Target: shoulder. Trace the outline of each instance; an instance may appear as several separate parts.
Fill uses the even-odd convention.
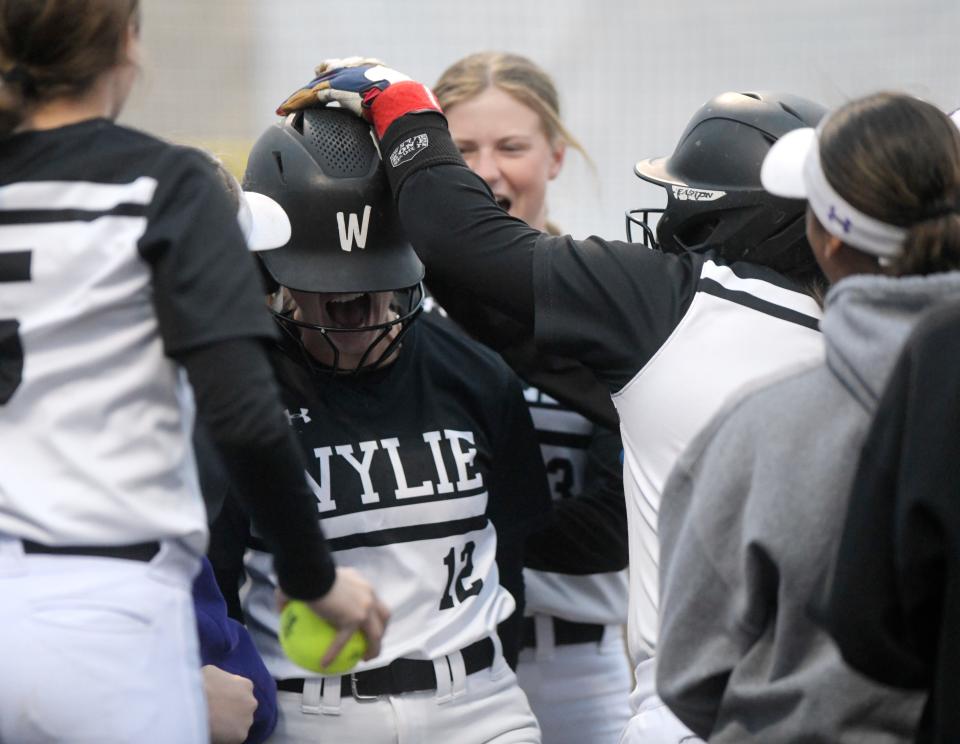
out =
[[[115,124],[101,132],[102,138],[107,141],[105,149],[139,163],[145,175],[151,176],[162,182],[189,179],[197,179],[202,182],[215,183],[216,175],[213,158],[197,148],[171,143],[155,136],[136,129]]]
[[[424,345],[426,353],[440,360],[445,360],[464,376],[475,379],[479,376],[485,378],[503,380],[513,378],[514,374],[499,355],[484,345],[472,339],[464,333],[430,314],[422,314],[415,326],[418,337],[418,342]]]
[[[706,258],[702,255],[688,252],[682,253],[669,253],[640,244],[614,240],[608,240],[595,235],[579,240],[568,235],[558,236],[542,233],[535,243],[536,258],[546,265],[564,261],[579,261],[589,265],[597,262],[601,265],[626,265],[632,267],[643,267],[655,272],[698,271]]]

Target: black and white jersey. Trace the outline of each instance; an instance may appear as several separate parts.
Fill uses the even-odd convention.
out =
[[[397,200],[403,226],[424,263],[433,289],[468,296],[475,307],[505,313],[533,339],[541,353],[576,359],[607,384],[619,415],[624,451],[624,482],[629,530],[630,576],[629,646],[636,661],[653,654],[657,629],[658,573],[657,517],[661,489],[674,462],[695,434],[742,384],[822,357],[818,303],[776,273],[751,264],[725,265],[706,254],[675,255],[596,237],[583,240],[546,235],[505,214],[494,201],[484,182],[463,164],[433,164],[428,155],[423,166],[405,173]],[[438,153],[455,153],[439,115],[421,114],[401,118],[390,128],[390,138],[402,137],[428,126]],[[558,376],[556,393],[576,397],[567,380]],[[541,377],[537,386],[554,395],[549,382]],[[444,303],[454,319],[459,320],[451,305]]]
[[[627,616],[626,531],[619,435],[595,424],[536,388],[526,387],[525,394],[537,433],[555,507],[544,530],[530,538],[527,551],[527,567],[524,571],[527,603],[525,615],[546,614],[574,622],[610,625],[625,624]]]
[[[617,433],[599,426],[535,387],[524,384],[524,396],[530,411],[555,506],[542,529],[528,538],[524,552],[525,615],[546,614],[574,622],[610,625],[625,623],[627,614],[627,559],[625,509],[623,493],[620,438]],[[431,293],[424,300],[424,312],[434,321],[457,332],[463,332]],[[497,326],[508,327],[502,317]]]
[[[48,544],[123,544],[175,536],[186,537],[199,552],[206,542],[206,522],[189,441],[193,415],[192,393],[182,370],[168,356],[228,338],[273,334],[268,316],[258,304],[254,274],[228,198],[201,156],[99,118],[58,129],[17,134],[0,142],[0,402],[0,532]]]
[[[579,348],[579,356],[609,384],[620,417],[624,451],[624,478],[630,539],[630,607],[627,640],[636,659],[653,653],[657,632],[658,564],[657,518],[661,490],[674,463],[690,441],[730,396],[747,382],[822,357],[822,341],[818,329],[818,303],[773,272],[747,264],[725,265],[706,256],[665,254],[634,245],[593,240],[540,247],[534,263],[539,338],[563,354]],[[594,318],[599,329],[588,340],[579,332],[585,318]]]
[[[538,525],[549,504],[543,468],[518,380],[494,354],[475,343],[421,319],[407,331],[398,358],[387,367],[362,374],[333,376],[306,363],[302,346],[289,340],[277,351],[276,364],[288,419],[308,460],[307,476],[316,497],[317,513],[338,565],[356,567],[373,585],[392,613],[380,655],[357,669],[380,667],[399,657],[429,659],[451,653],[497,631],[497,625],[514,611],[514,598],[502,587],[497,567],[498,531],[527,533]],[[251,586],[243,601],[247,622],[270,671],[276,678],[302,677],[304,672],[285,657],[278,643],[271,556],[256,544],[255,536],[245,562]],[[231,551],[225,542],[242,549],[221,519],[213,529],[212,560],[229,563]]]

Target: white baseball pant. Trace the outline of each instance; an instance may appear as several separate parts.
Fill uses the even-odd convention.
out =
[[[381,696],[371,700],[341,696],[341,677],[327,677],[322,687],[319,679],[306,679],[303,693],[279,691],[279,722],[268,744],[314,744],[321,741],[342,744],[419,744],[425,742],[455,742],[459,744],[541,744],[540,730],[524,694],[517,684],[515,675],[498,650],[491,667],[466,676],[462,661],[457,662],[458,653],[434,661],[439,683],[438,690]]]
[[[544,744],[615,744],[630,717],[629,697],[632,677],[626,653],[622,626],[612,625],[606,628],[601,642],[555,645],[550,642],[550,633],[537,632],[535,647],[521,650],[517,673],[517,677],[541,726]]]
[[[70,555],[25,554],[20,539],[0,537],[0,741],[21,743],[54,742],[61,744],[195,744],[208,742],[207,714],[201,675],[191,585],[200,560],[175,541],[162,543],[159,553],[150,561]]]

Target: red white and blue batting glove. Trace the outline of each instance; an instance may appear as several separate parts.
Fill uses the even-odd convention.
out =
[[[411,174],[421,169],[441,164],[452,164],[466,166],[458,149],[451,139],[439,104],[429,88],[371,58],[351,57],[346,59],[328,60],[316,68],[314,79],[286,99],[277,110],[278,115],[286,115],[303,109],[335,103],[372,123],[379,144],[385,171],[395,196],[399,194],[402,185]]]
[[[439,103],[427,86],[412,80],[404,74],[391,69],[374,59],[359,57],[328,60],[316,68],[314,79],[288,97],[277,109],[278,114],[285,115],[301,109],[335,103],[370,121],[374,126],[377,135],[380,139],[395,120],[408,113],[434,112],[441,113]]]

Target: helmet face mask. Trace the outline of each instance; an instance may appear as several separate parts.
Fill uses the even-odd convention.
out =
[[[250,153],[243,188],[272,197],[286,212],[291,222],[291,239],[281,248],[256,254],[264,274],[275,288],[286,287],[289,300],[295,292],[315,295],[396,293],[389,320],[369,317],[357,327],[345,328],[330,322],[308,322],[288,309],[274,313],[287,335],[302,344],[307,333],[311,348],[325,360],[310,359],[310,367],[325,367],[331,357],[333,372],[367,370],[381,365],[391,356],[410,323],[419,315],[423,296],[421,282],[425,271],[404,234],[369,125],[350,113],[336,108],[314,108],[292,114],[263,132]],[[344,334],[371,334],[372,340],[355,365],[345,369],[341,362],[349,353],[335,341]]]
[[[660,249],[660,245],[656,235],[656,222],[651,224],[652,215],[657,215],[658,220],[662,218],[665,208],[646,208],[642,207],[625,211],[625,226],[628,243],[641,242],[646,248]],[[634,228],[638,229],[642,240],[635,240],[633,234]]]
[[[394,291],[389,305],[391,317],[384,322],[348,327],[312,322],[294,316],[293,308],[271,309],[284,333],[301,347],[306,364],[313,372],[330,374],[355,373],[374,370],[382,366],[399,347],[411,324],[422,313],[425,294],[422,281],[412,287]],[[342,364],[344,353],[336,339],[353,334],[375,334],[353,366],[346,367]],[[324,364],[306,350],[303,339],[304,333],[320,338],[329,352],[330,364]]]
[[[667,190],[667,206],[662,209],[635,208],[627,213],[628,239],[632,238],[631,224],[641,226],[644,244],[670,252],[709,252],[727,262],[746,261],[765,265],[785,275],[804,278],[816,271],[816,264],[804,234],[805,201],[777,198],[764,190],[760,181],[760,169],[766,153],[778,138],[796,128],[816,125],[826,109],[804,99],[780,93],[725,93],[709,101],[691,118],[672,156],[639,161],[634,169],[638,176]],[[656,240],[652,239],[651,215],[659,215],[655,228]]]

